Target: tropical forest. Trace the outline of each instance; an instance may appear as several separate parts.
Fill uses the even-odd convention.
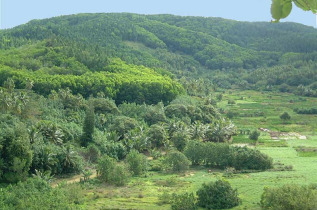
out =
[[[83,13],[36,20],[12,28],[0,30],[0,210],[100,209],[182,210],[227,209],[317,210],[317,29],[302,24],[278,21],[291,13],[292,0],[274,0],[271,9],[274,22],[244,22],[214,17],[180,16],[167,14],[145,15],[130,13]],[[298,8],[314,11],[317,4],[314,0],[293,1]]]

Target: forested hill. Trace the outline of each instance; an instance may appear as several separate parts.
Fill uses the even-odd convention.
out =
[[[170,15],[157,15],[155,16],[150,16],[149,18],[170,24],[179,27],[199,32],[206,33],[232,44],[235,44],[245,48],[256,50],[283,52],[314,52],[317,48],[317,31],[315,28],[295,23],[282,23],[274,24],[267,22],[242,22],[218,18],[187,17],[183,17]]]
[[[291,89],[302,85],[306,88],[310,88],[310,94],[314,95],[315,90],[310,87],[315,80],[315,67],[314,63],[317,57],[317,29],[294,23],[252,23],[227,20],[219,18],[187,17],[168,15],[143,15],[124,13],[112,13],[110,14],[82,14],[58,17],[42,20],[34,20],[26,24],[0,32],[0,48],[4,58],[0,64],[15,69],[25,69],[40,70],[50,74],[72,74],[79,75],[89,72],[101,72],[108,71],[108,66],[113,58],[119,58],[128,65],[142,65],[154,69],[157,73],[170,76],[169,71],[180,77],[206,74],[208,79],[220,87],[240,86],[250,88],[265,88],[273,86],[288,85],[287,89]],[[45,49],[40,56],[36,53],[31,56],[21,54],[17,60],[10,55],[9,50],[19,51],[26,48],[32,52],[40,48]],[[288,77],[292,80],[287,82],[280,78],[276,78],[277,81],[263,80],[276,72],[282,72],[283,77]],[[305,69],[305,73],[300,80],[294,82],[296,75],[301,75],[302,70],[297,69]],[[173,90],[173,96],[182,90]],[[251,70],[254,77],[248,77]],[[289,75],[284,75],[285,71],[290,72]],[[39,57],[46,57],[42,61]]]

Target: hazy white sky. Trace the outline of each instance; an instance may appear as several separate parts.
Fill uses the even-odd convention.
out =
[[[40,19],[63,15],[82,13],[111,12],[128,12],[146,14],[168,14],[197,16],[220,17],[237,20],[246,21],[271,21],[270,10],[271,0],[0,0],[2,2],[1,13],[1,28],[10,28],[27,22],[33,19]],[[292,14],[285,21],[302,23],[306,25],[315,26],[316,22],[316,18],[311,12],[307,12],[294,8]]]

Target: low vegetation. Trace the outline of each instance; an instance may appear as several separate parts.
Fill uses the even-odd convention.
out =
[[[281,210],[285,209],[296,210],[309,210],[317,208],[317,190],[316,186],[311,186],[289,185],[285,185],[277,188],[265,188],[261,198],[261,207],[264,209],[272,209]]]

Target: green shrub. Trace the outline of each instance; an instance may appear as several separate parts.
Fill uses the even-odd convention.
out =
[[[187,158],[183,153],[177,151],[173,151],[173,152],[168,153],[164,161],[165,166],[166,164],[167,169],[178,172],[187,170],[189,168],[190,162]]]
[[[128,165],[129,171],[130,171],[134,174],[133,175],[139,176],[137,175],[141,175],[147,171],[148,163],[147,164],[147,159],[145,155],[141,154],[138,151],[134,150],[133,150],[127,155],[126,160],[126,161]]]
[[[171,206],[172,210],[194,210],[198,209],[197,205],[196,204],[196,199],[193,193],[186,193],[181,195],[173,194],[172,197],[171,202]]]
[[[77,185],[71,186],[67,186],[52,188],[48,183],[41,179],[37,178],[31,178],[33,179],[28,179],[24,182],[20,182],[15,185],[11,185],[6,188],[2,188],[0,191],[0,209],[39,209],[43,210],[60,209],[77,209],[76,204],[81,204],[83,197]]]
[[[258,141],[259,135],[260,137],[260,132],[259,132],[256,130],[255,130],[251,132],[249,136],[250,141],[251,140]]]
[[[176,178],[178,177],[172,176],[174,177],[170,177],[166,179],[162,179],[158,180],[155,181],[156,185],[164,187],[174,187],[182,183]]]
[[[233,100],[233,99],[229,99],[228,101],[228,105],[233,105],[237,103]]]
[[[284,122],[290,120],[291,118],[291,117],[288,112],[284,112],[284,113],[280,115],[280,120],[281,118]]]
[[[239,170],[244,169],[261,170],[265,170],[269,169],[273,167],[273,159],[255,149],[250,149],[246,147],[236,147],[234,148],[233,157],[233,161],[232,165],[235,169]]]
[[[72,173],[76,173],[81,171],[83,167],[83,158],[78,153],[73,146],[69,142],[65,145],[61,146],[57,146],[56,144],[50,142],[46,143],[42,140],[38,140],[32,144],[33,158],[31,168],[31,172],[34,173],[36,169],[38,171],[44,171],[42,172],[49,171],[53,175],[67,174]]]
[[[163,205],[171,203],[171,197],[173,196],[166,191],[165,190],[162,194],[158,195],[158,200],[157,204],[159,205]]]
[[[223,95],[222,94],[218,94],[216,97],[218,101],[221,101],[223,97]]]
[[[155,147],[153,150],[152,148],[149,152],[149,155],[155,160],[156,160],[161,157],[163,157],[161,156],[163,155],[159,149],[158,151]]]
[[[162,158],[160,158],[156,160],[152,160],[150,163],[150,170],[153,171],[163,171],[164,169],[164,164],[162,160]]]
[[[263,209],[286,210],[312,210],[317,209],[317,191],[316,187],[310,186],[306,186],[292,185],[288,184],[281,187],[265,188],[263,193],[261,197],[261,206]]]
[[[110,182],[112,178],[114,169],[116,165],[116,161],[115,159],[110,157],[106,155],[105,154],[98,162],[97,169],[98,175],[100,180],[104,182]]]
[[[129,179],[131,175],[126,166],[122,164],[118,164],[120,165],[116,165],[114,168],[110,178],[110,182],[108,183],[115,184],[117,186],[123,186],[128,183]]]
[[[149,150],[151,146],[151,142],[150,142],[148,137],[144,131],[144,127],[142,126],[140,126],[130,131],[124,136],[123,143],[127,149],[128,148],[130,150],[134,149],[140,152],[147,150]]]
[[[118,164],[115,159],[108,156],[103,156],[99,161],[97,167],[98,176],[101,181],[111,184],[116,184],[114,185],[120,186],[125,185],[128,181],[131,175],[126,166],[122,164]]]
[[[226,115],[229,119],[233,119],[235,117],[239,116],[239,113],[231,110],[229,110]]]
[[[198,206],[208,209],[227,209],[232,208],[239,205],[240,203],[240,199],[239,199],[237,190],[232,188],[229,182],[220,180],[217,180],[219,181],[208,183],[210,184],[203,184],[201,188],[197,191],[198,201]]]

